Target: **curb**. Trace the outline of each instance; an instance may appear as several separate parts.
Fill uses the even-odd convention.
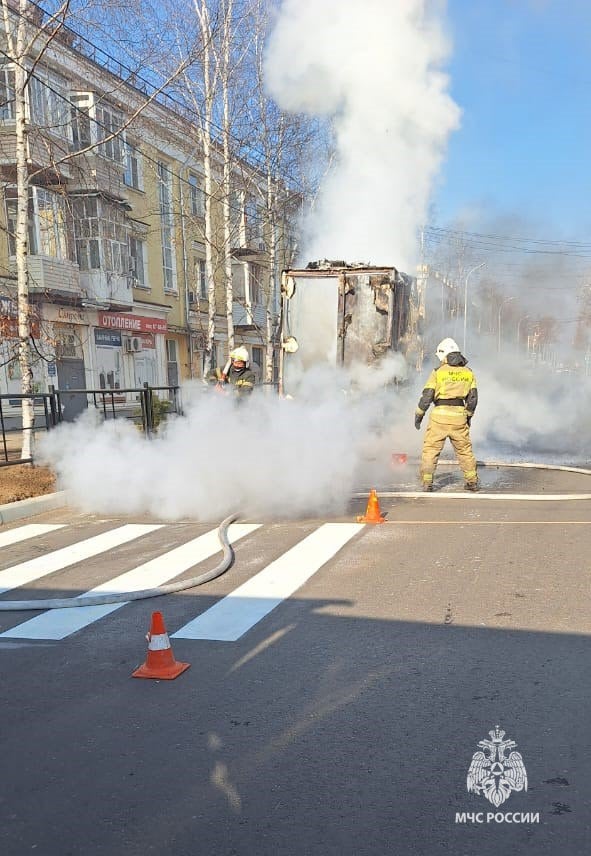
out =
[[[37,515],[47,511],[61,508],[67,506],[68,502],[68,491],[63,490],[49,494],[0,505],[0,525],[24,518]]]

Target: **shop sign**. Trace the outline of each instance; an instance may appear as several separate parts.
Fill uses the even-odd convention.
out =
[[[122,343],[122,338],[121,333],[109,330],[95,328],[94,333],[95,345],[103,347],[121,347]]]
[[[98,326],[119,331],[138,334],[142,333],[163,334],[167,333],[167,321],[164,319],[160,319],[143,316],[139,316],[127,313],[120,313],[106,312],[98,311]]]

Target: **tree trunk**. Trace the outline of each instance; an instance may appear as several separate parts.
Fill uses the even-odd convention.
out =
[[[27,137],[25,103],[25,91],[27,79],[27,73],[23,63],[25,48],[25,17],[28,5],[27,0],[19,0],[19,11],[20,17],[17,27],[14,62],[15,66],[15,111],[17,206],[16,231],[15,235],[16,255],[18,321],[18,332],[19,338],[18,357],[21,376],[21,393],[26,396],[31,396],[33,392],[32,352],[30,342],[30,311],[28,277],[28,204],[29,184],[27,162]],[[34,409],[32,397],[22,399],[22,441],[21,460],[32,459],[34,443]]]
[[[230,202],[231,186],[231,147],[230,143],[231,129],[229,95],[230,52],[232,33],[232,16],[233,0],[228,0],[225,12],[222,68],[221,82],[222,86],[223,108],[223,146],[224,154],[223,177],[224,267],[228,353],[234,348],[233,296],[232,267],[232,239]]]
[[[212,370],[215,342],[216,299],[213,252],[213,237],[212,204],[213,186],[211,144],[211,130],[214,90],[211,78],[212,36],[208,11],[206,3],[195,0],[195,8],[199,21],[203,46],[204,117],[201,123],[201,141],[203,149],[205,194],[205,264],[208,295],[208,318],[204,365],[204,376]]]
[[[265,374],[265,383],[273,383],[274,352],[275,344],[276,314],[277,274],[277,239],[275,219],[273,212],[275,202],[273,192],[273,185],[270,170],[267,174],[267,203],[266,208],[269,215],[268,229],[269,233],[269,274],[266,297]]]

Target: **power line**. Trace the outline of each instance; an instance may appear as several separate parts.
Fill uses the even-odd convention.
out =
[[[72,103],[68,97],[53,87],[46,81],[34,74],[29,76],[67,104],[71,111],[75,111],[97,127],[106,132],[108,138],[121,138],[123,131],[113,134],[112,130],[83,109]],[[151,157],[142,151],[142,159],[154,165],[159,169],[162,165],[168,174],[176,178],[182,184],[186,185],[191,189],[195,188],[188,179],[183,178],[179,173],[174,171],[170,166]],[[0,54],[9,60],[12,64],[17,65],[25,71],[30,71],[22,63],[18,62],[7,53],[0,48]],[[262,217],[249,215],[248,221],[264,225],[266,220]],[[242,216],[243,211],[229,202],[230,210]],[[213,194],[208,194],[204,188],[199,188],[204,195],[211,199],[215,198]],[[95,149],[104,143],[98,140],[91,148]]]
[[[564,255],[569,255],[575,257],[586,257],[585,251],[591,252],[591,242],[569,241],[553,239],[541,239],[512,237],[501,235],[455,230],[443,227],[427,226],[425,230],[430,238],[440,241],[445,238],[452,239],[463,239],[470,246],[491,249],[497,249],[501,251],[518,251],[526,253],[532,253]],[[515,246],[515,243],[538,245],[542,247],[551,247],[552,249],[539,249],[526,246]],[[508,246],[507,242],[515,242]],[[557,249],[562,247],[573,249]],[[581,252],[572,252],[576,250]]]
[[[61,28],[80,41],[88,45],[93,49],[101,54],[135,79],[155,90],[159,89],[156,85],[104,49],[76,31],[67,24],[62,23]],[[193,109],[181,100],[176,98],[169,92],[162,90],[161,96],[184,111]],[[253,152],[258,156],[254,160],[260,168],[265,168],[265,153],[252,147],[249,152]],[[33,0],[29,0],[31,6],[39,10],[45,15],[51,14],[41,6]],[[223,135],[224,129],[215,122],[210,120],[209,126]],[[244,140],[230,133],[230,138],[240,145],[244,146]],[[125,83],[141,92],[143,91],[126,79]],[[25,18],[19,11],[11,8],[18,17]],[[106,70],[122,79],[119,75],[107,68]],[[149,68],[154,74],[160,75],[155,69]],[[82,54],[88,59],[96,63],[92,58]],[[147,91],[142,93],[148,95]],[[30,19],[26,19],[30,24]]]

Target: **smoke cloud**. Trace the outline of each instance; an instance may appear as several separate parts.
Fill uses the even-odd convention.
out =
[[[184,416],[167,420],[156,438],[148,440],[127,420],[104,422],[90,410],[82,418],[47,434],[40,444],[41,458],[56,470],[60,487],[71,491],[75,506],[100,513],[153,514],[168,521],[180,519],[217,520],[230,513],[287,518],[345,512],[353,490],[378,474],[387,475],[392,449],[418,452],[418,442],[408,414],[413,412],[410,402],[402,403],[409,392],[394,386],[375,387],[401,372],[400,357],[389,360],[374,374],[359,366],[353,370],[354,383],[345,373],[321,367],[311,371],[295,399],[281,399],[257,389],[249,400],[238,402],[195,383],[183,389]]]
[[[326,258],[359,261],[379,265],[395,263],[401,270],[412,271],[417,260],[417,226],[425,220],[434,179],[441,164],[449,134],[459,126],[460,111],[448,93],[448,78],[442,69],[450,50],[440,16],[430,12],[425,0],[322,0],[285,0],[270,38],[266,60],[267,85],[272,96],[284,110],[333,117],[337,158],[306,224],[303,245],[303,260]]]

